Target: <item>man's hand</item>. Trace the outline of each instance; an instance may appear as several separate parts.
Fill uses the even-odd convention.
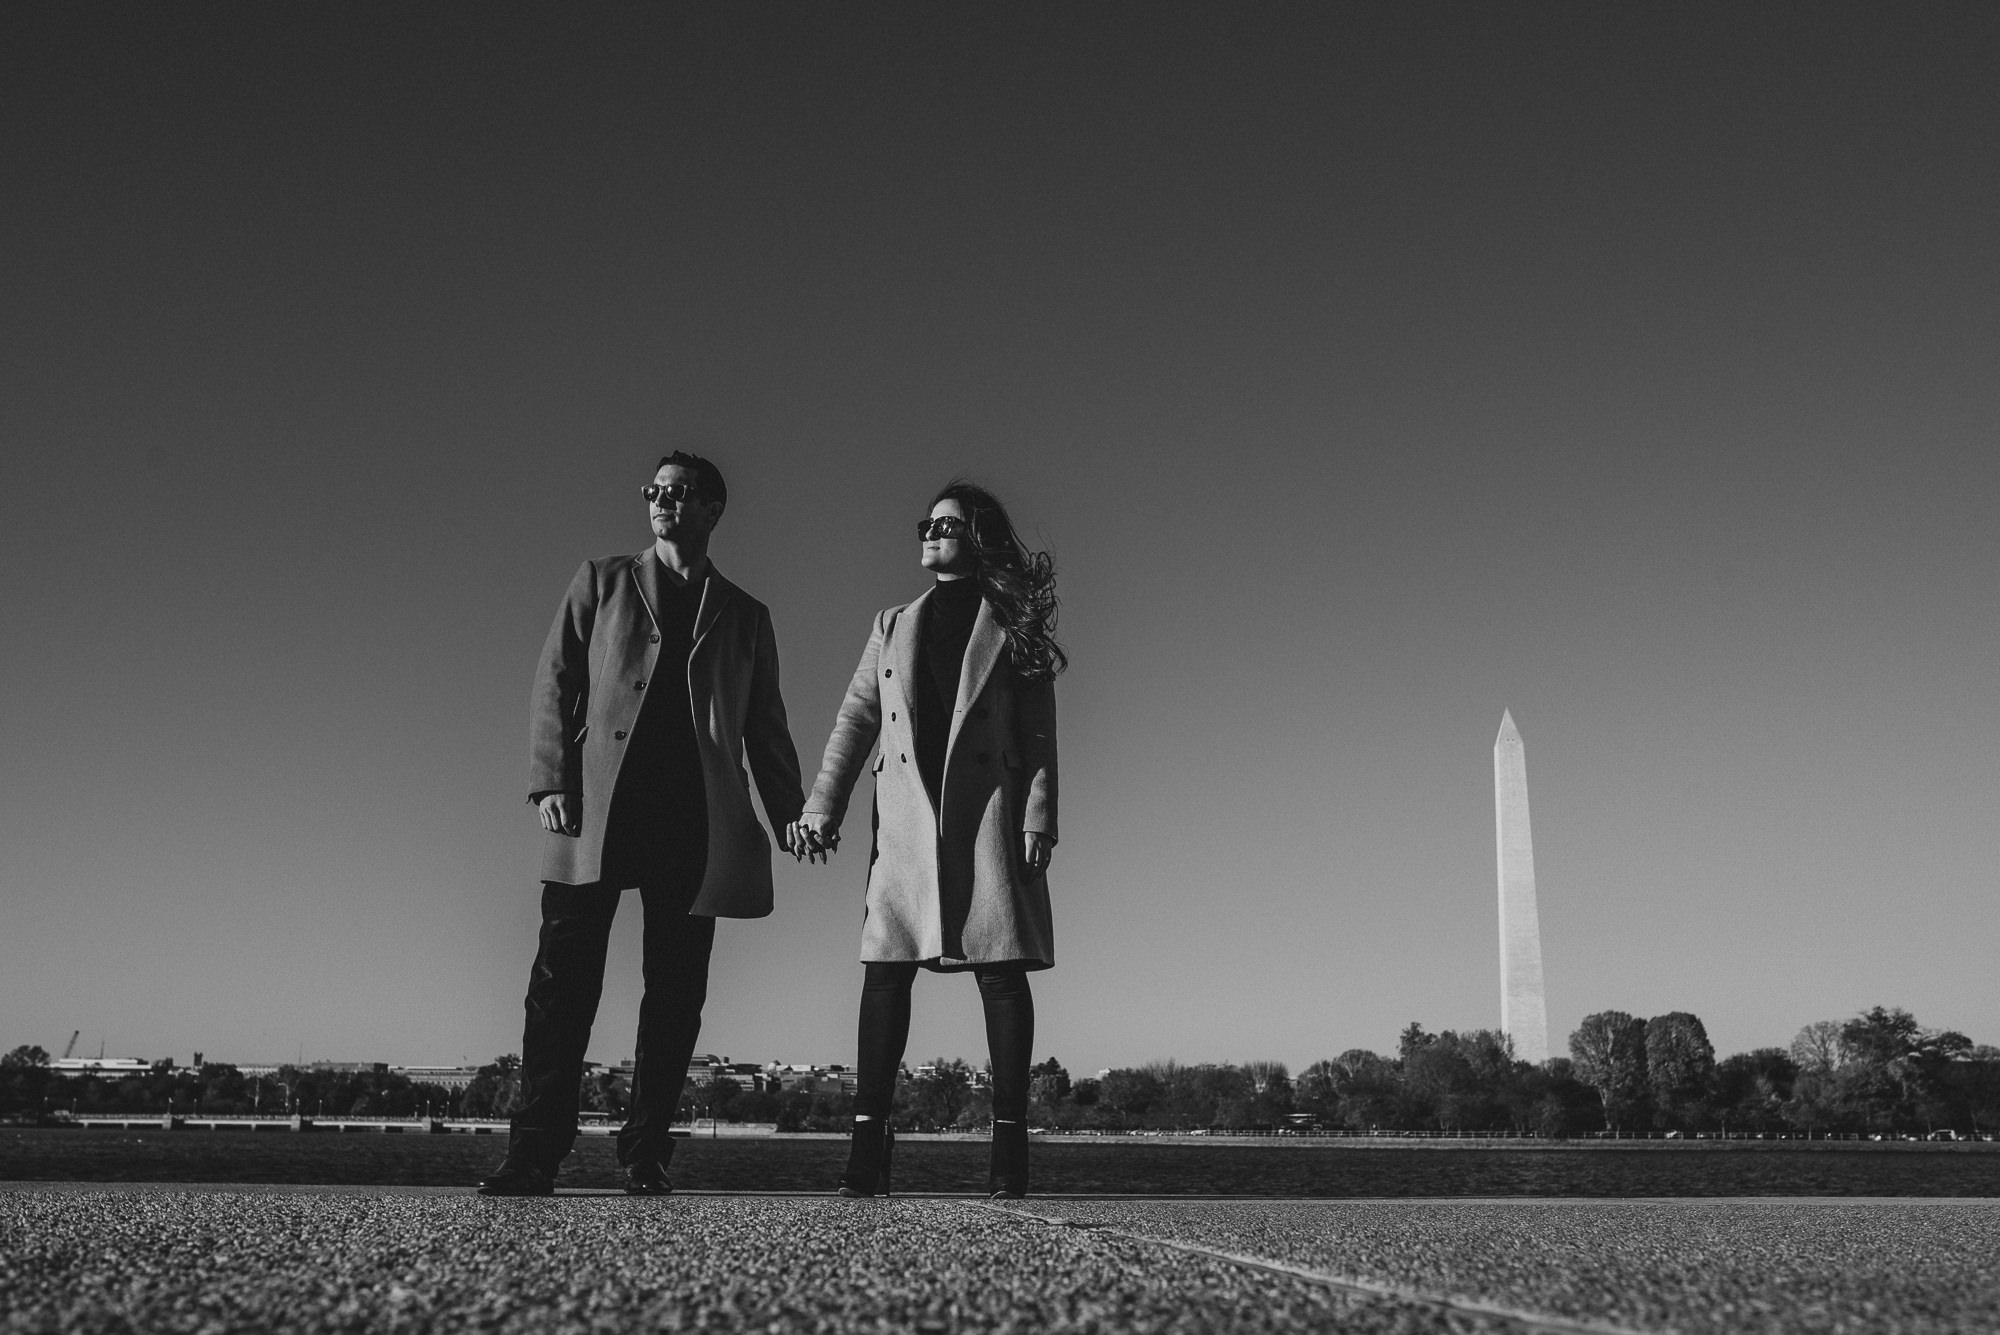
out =
[[[839,821],[828,814],[807,812],[801,815],[793,826],[794,838],[792,851],[795,857],[823,863],[837,850],[839,842]]]
[[[1045,872],[1050,862],[1055,841],[1045,833],[1024,832],[1024,847],[1023,860],[1031,874],[1039,875]]]
[[[538,810],[542,825],[546,831],[575,836],[580,831],[581,795],[574,793],[554,792],[546,795],[539,801]]]

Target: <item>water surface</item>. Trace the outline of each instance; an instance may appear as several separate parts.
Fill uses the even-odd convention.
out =
[[[1037,1143],[1033,1160],[1035,1192],[1295,1197],[2000,1196],[2000,1146],[1780,1144],[1389,1148],[1302,1144],[1122,1143]],[[504,1151],[504,1135],[426,1135],[0,1128],[0,1180],[144,1181],[434,1185],[469,1185],[496,1164]],[[846,1158],[841,1140],[773,1137],[681,1141],[672,1166],[677,1185],[690,1190],[829,1191]],[[986,1143],[969,1140],[905,1141],[896,1150],[896,1187],[911,1192],[974,1192],[985,1185]],[[611,1187],[619,1182],[614,1146],[606,1137],[582,1139],[563,1169],[562,1185]]]

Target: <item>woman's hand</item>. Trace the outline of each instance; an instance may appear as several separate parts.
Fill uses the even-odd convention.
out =
[[[795,858],[824,863],[837,850],[839,842],[839,820],[827,814],[807,812],[802,814],[794,824],[793,851]]]
[[[1029,831],[1024,833],[1024,863],[1033,875],[1044,874],[1050,862],[1055,841],[1047,834]]]

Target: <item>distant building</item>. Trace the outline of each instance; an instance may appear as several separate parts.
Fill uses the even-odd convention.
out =
[[[429,1065],[397,1066],[371,1062],[343,1062],[321,1061],[308,1063],[264,1061],[260,1062],[228,1063],[244,1078],[252,1080],[275,1079],[283,1068],[312,1072],[348,1074],[377,1072],[404,1077],[413,1083],[439,1086],[454,1092],[464,1089],[478,1074],[480,1067],[463,1065]],[[213,1066],[226,1063],[207,1063]]]
[[[775,1092],[788,1092],[800,1090],[810,1093],[816,1084],[821,1068],[811,1065],[772,1062],[763,1069],[766,1086]]]
[[[414,1084],[425,1084],[443,1087],[448,1091],[457,1092],[467,1087],[478,1074],[480,1068],[473,1066],[454,1065],[450,1066],[399,1066],[389,1068],[392,1074],[404,1076]]]
[[[798,1091],[830,1097],[855,1094],[859,1073],[841,1063],[816,1064],[732,1062],[728,1056],[709,1053],[692,1057],[685,1072],[689,1086],[729,1078],[748,1092],[781,1094]],[[308,1062],[203,1062],[203,1066],[228,1065],[251,1081],[276,1079],[282,1070],[334,1074],[381,1074],[399,1076],[415,1084],[435,1086],[454,1093],[465,1090],[483,1069],[477,1065],[392,1065],[377,1062],[324,1060]],[[49,1063],[51,1072],[65,1076],[93,1075],[110,1079],[150,1074],[157,1064],[144,1058],[56,1058]],[[630,1085],[637,1074],[634,1059],[627,1058],[614,1065],[585,1062],[586,1075],[610,1074]],[[989,1084],[989,1074],[981,1068],[971,1072],[974,1085]],[[917,1069],[919,1076],[934,1074],[935,1068],[928,1064]],[[900,1075],[907,1081],[912,1074],[906,1065]]]
[[[105,1077],[118,1077],[148,1074],[153,1068],[154,1062],[139,1058],[71,1057],[54,1059],[49,1064],[50,1072],[67,1076],[94,1075]]]
[[[766,1069],[753,1063],[734,1063],[726,1056],[707,1054],[691,1060],[685,1077],[690,1085],[724,1079],[733,1081],[746,1091],[764,1092],[768,1084]]]
[[[803,1092],[809,1094],[837,1095],[841,1093],[854,1094],[859,1075],[840,1064],[818,1065],[773,1063],[763,1068],[764,1088],[775,1093]]]
[[[985,1067],[971,1068],[969,1084],[975,1088],[985,1088],[991,1084],[991,1072]],[[906,1067],[903,1073],[904,1078],[929,1079],[937,1075],[938,1067],[933,1063],[925,1063],[918,1066],[912,1074]]]

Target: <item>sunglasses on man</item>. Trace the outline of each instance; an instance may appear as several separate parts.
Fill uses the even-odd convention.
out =
[[[663,505],[669,502],[678,503],[695,497],[699,494],[692,485],[684,483],[672,483],[668,484],[647,484],[641,488],[642,497],[649,503]]]
[[[943,515],[918,521],[917,532],[920,541],[953,539],[968,536],[971,530],[968,521],[959,516]]]

